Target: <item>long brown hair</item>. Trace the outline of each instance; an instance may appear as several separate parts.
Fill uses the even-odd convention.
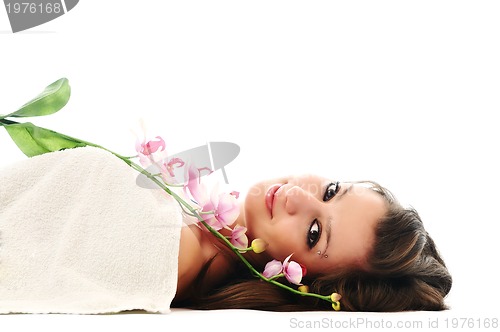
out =
[[[384,197],[387,203],[387,213],[378,223],[375,230],[375,243],[367,259],[368,268],[343,268],[327,275],[317,276],[313,279],[303,278],[304,284],[308,284],[311,292],[327,295],[336,292],[342,295],[341,308],[346,311],[381,311],[385,312],[415,310],[442,310],[447,309],[444,299],[451,289],[452,278],[433,241],[425,229],[418,213],[412,208],[403,208],[390,192],[373,181],[364,181],[362,183],[369,184],[370,188]],[[332,310],[331,305],[325,301],[297,295],[260,280],[251,275],[244,266],[236,266],[233,274],[230,278],[231,282],[211,291],[197,291],[189,301],[173,305],[196,309],[250,309],[274,311],[295,311]]]

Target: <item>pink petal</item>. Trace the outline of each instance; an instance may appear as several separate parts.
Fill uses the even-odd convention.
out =
[[[248,238],[246,235],[247,228],[243,226],[237,225],[232,231],[231,239],[230,242],[236,247],[240,249],[246,249],[248,246]]]
[[[167,154],[165,150],[160,150],[162,151],[157,151],[153,153],[150,155],[149,156],[153,163],[160,163],[167,159]]]
[[[220,221],[211,214],[203,214],[202,216],[204,221],[211,227],[215,230],[217,231],[223,228],[225,226],[221,224]]]
[[[266,264],[265,268],[262,274],[263,274],[264,277],[269,278],[273,277],[279,274],[283,271],[283,266],[281,262],[277,260],[272,260]]]
[[[190,194],[192,198],[198,205],[202,206],[206,204],[209,200],[207,191],[204,185],[200,183],[200,181],[198,169],[191,164],[186,170],[187,174],[187,181],[184,187],[184,191],[188,194]]]
[[[165,142],[159,135],[152,140],[148,141],[144,138],[141,142],[138,138],[136,141],[135,148],[139,155],[141,164],[146,167],[152,164],[160,161],[167,156],[166,153]]]
[[[237,248],[242,249],[246,249],[248,246],[248,238],[244,233],[243,236],[240,237],[231,241],[232,244]]]
[[[177,165],[177,168],[184,166],[184,164],[185,164],[183,160],[179,158],[172,158],[166,165],[164,164],[166,167],[166,169],[171,177],[174,177],[174,165]]]
[[[302,274],[302,270],[301,265],[294,261],[292,261],[288,263],[286,267],[284,267],[284,273],[286,278],[289,282],[294,284],[299,285],[301,284]]]
[[[232,237],[239,237],[245,234],[247,230],[247,228],[245,227],[240,225],[236,225],[233,229],[232,232]]]
[[[135,145],[135,149],[138,154],[142,153],[142,144],[141,142],[137,137]]]
[[[153,163],[150,157],[146,155],[140,153],[139,156],[139,161],[143,167],[147,167],[151,165]]]
[[[224,228],[225,225],[220,222],[216,217],[216,215],[214,215],[213,211],[216,211],[216,208],[211,201],[207,199],[207,201],[202,207],[202,211],[204,212],[208,212],[212,211],[212,213],[206,214],[208,213],[201,214],[202,217],[207,223],[209,225],[217,231],[223,228]]]
[[[302,275],[303,277],[306,276],[307,272],[307,269],[305,265],[299,263],[299,264],[301,267],[302,271]]]
[[[233,224],[239,215],[240,209],[238,202],[234,196],[226,193],[218,195],[219,201],[218,201],[216,217],[220,220],[222,224],[229,226]]]
[[[293,253],[291,254],[287,257],[286,258],[283,262],[283,265],[285,268],[288,264],[288,262],[293,254]]]
[[[143,144],[143,153],[147,155],[157,152],[161,147],[161,151],[165,151],[165,142],[159,135],[154,138],[158,140],[157,141],[151,140],[145,144]]]

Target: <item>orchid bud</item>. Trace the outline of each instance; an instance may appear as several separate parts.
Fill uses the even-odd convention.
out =
[[[298,291],[302,292],[303,293],[309,293],[309,287],[306,285],[302,285],[298,287]]]
[[[342,297],[340,294],[336,293],[332,293],[331,295],[331,299],[334,303],[335,302],[339,301]]]
[[[336,311],[340,311],[341,307],[340,309],[340,303],[338,300],[337,302],[333,302],[332,304],[332,308]]]
[[[257,238],[258,239],[254,239],[251,244],[252,250],[256,253],[261,253],[265,251],[268,245],[264,240]]]

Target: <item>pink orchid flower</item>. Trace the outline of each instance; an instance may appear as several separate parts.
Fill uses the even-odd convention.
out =
[[[135,147],[139,157],[140,162],[143,167],[146,167],[158,162],[166,158],[166,151],[165,141],[159,136],[157,136],[153,139],[148,141],[144,138],[142,142],[138,140],[136,141],[136,145]]]
[[[164,182],[168,184],[174,184],[180,182],[175,178],[174,169],[174,168],[178,168],[183,167],[185,163],[182,159],[178,158],[172,158],[166,164],[165,162],[161,164],[160,169],[161,176]]]
[[[190,166],[186,168],[186,176],[187,180],[184,186],[184,191],[186,195],[191,197],[194,202],[200,206],[202,206],[209,201],[209,197],[207,193],[208,191],[206,187],[200,180],[200,176],[199,171],[194,165],[190,165]]]
[[[218,193],[217,190],[213,190],[211,196],[210,203],[204,206],[204,211],[214,211],[213,217],[205,221],[212,227],[217,230],[230,226],[235,222],[239,214],[239,205],[234,195],[226,193]]]
[[[297,285],[301,285],[301,282],[303,274],[303,270],[300,264],[294,261],[289,261],[291,257],[294,254],[292,254],[287,257],[283,263],[283,272],[286,278],[289,282]]]
[[[277,260],[273,260],[267,263],[263,272],[263,276],[267,278],[271,278],[283,273],[286,279],[291,283],[298,285],[302,285],[301,282],[303,275],[303,270],[302,266],[298,263],[294,261],[290,261],[290,259],[293,254],[291,254],[285,259],[283,263]]]
[[[237,225],[232,229],[232,232],[230,240],[231,244],[240,249],[246,249],[248,246],[248,238],[246,234],[247,228],[243,226]]]
[[[218,222],[221,227],[231,226],[236,220],[236,219],[240,213],[240,206],[234,195],[226,193],[218,193],[214,189],[212,197],[212,203],[215,208],[215,218]]]
[[[235,195],[226,193],[219,193],[218,187],[214,188],[209,196],[207,187],[200,181],[199,170],[192,165],[187,169],[188,177],[187,175],[188,180],[184,188],[185,193],[192,198],[193,201],[200,207],[202,212],[207,212],[211,211],[214,213],[206,214],[201,214],[205,222],[217,231],[233,224],[240,213],[239,205],[236,199]]]
[[[272,260],[266,264],[263,272],[262,275],[267,278],[271,278],[276,276],[283,272],[283,266],[281,262],[277,260]]]

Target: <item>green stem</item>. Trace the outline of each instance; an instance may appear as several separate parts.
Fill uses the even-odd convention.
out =
[[[167,183],[165,184],[169,187],[184,187],[184,185],[182,184],[175,184]]]
[[[251,247],[247,247],[249,248],[238,249],[241,253],[242,251],[245,252],[253,250],[253,248]]]
[[[268,282],[275,285],[299,295],[304,296],[316,297],[317,298],[328,301],[328,302],[332,303],[330,296],[326,296],[314,293],[309,293],[301,292],[295,289],[274,280],[268,279],[267,280]]]
[[[133,159],[138,157],[138,155],[133,155],[135,156],[123,156],[123,158],[129,159]]]
[[[199,211],[196,213],[203,214],[207,214],[207,215],[211,214],[215,214],[215,211],[211,210],[213,211]]]
[[[286,276],[282,273],[278,274],[267,279],[271,280],[275,280],[277,279]]]

